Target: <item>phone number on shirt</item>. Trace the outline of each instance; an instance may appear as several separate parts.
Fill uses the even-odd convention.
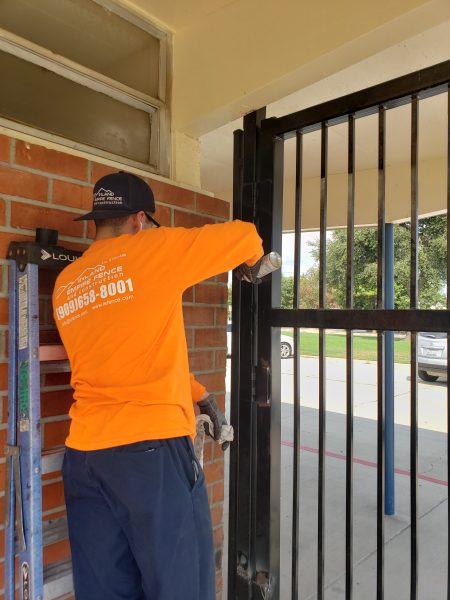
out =
[[[132,279],[128,278],[127,280],[120,280],[106,284],[100,286],[98,292],[92,289],[85,293],[55,308],[57,319],[60,320],[91,304],[95,303],[99,298],[104,299],[131,292],[133,292],[133,286]]]

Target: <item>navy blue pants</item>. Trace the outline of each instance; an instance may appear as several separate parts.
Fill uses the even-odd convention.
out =
[[[215,600],[215,570],[211,520],[203,471],[195,457],[191,440],[184,438],[140,442],[103,450],[83,452],[67,448],[63,466],[63,473],[73,566],[76,600]]]

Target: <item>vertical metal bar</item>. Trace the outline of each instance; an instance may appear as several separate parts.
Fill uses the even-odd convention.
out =
[[[300,381],[300,355],[299,332],[298,328],[294,328],[294,443],[293,488],[292,553],[292,600],[297,600],[299,596],[299,579],[298,566],[299,544],[299,515],[300,493]],[[296,181],[295,204],[295,236],[294,259],[294,282],[293,309],[299,308],[299,283],[301,252],[301,220],[302,198],[302,159],[303,139],[301,131],[297,131],[296,138]]]
[[[252,587],[252,599],[279,598],[280,577],[281,449],[281,381],[280,329],[271,326],[267,319],[272,307],[279,307],[281,302],[281,271],[278,270],[255,288],[258,302],[257,309],[257,360],[255,373],[256,387],[255,406],[257,425],[255,444],[256,452],[256,482],[254,513],[255,517],[255,534],[254,557],[256,570]],[[284,143],[283,139],[261,134],[258,159],[257,199],[255,217],[258,230],[264,242],[265,252],[272,249],[281,253],[282,237],[284,159]]]
[[[322,328],[319,332],[319,441],[318,474],[318,547],[317,600],[324,600],[324,565],[325,557],[324,553],[325,533],[325,458],[326,442],[325,438],[326,426],[326,350],[325,333]],[[322,123],[321,136],[321,180],[320,203],[320,234],[319,309],[325,308],[326,298],[326,240],[327,218],[327,176],[328,144],[328,127],[326,123]]]
[[[8,416],[7,445],[16,446],[17,442],[17,267],[15,262],[11,261],[9,265],[9,314],[8,347]],[[15,527],[15,486],[20,485],[20,481],[15,481],[12,456],[7,456],[6,461],[10,463],[7,467],[10,474],[9,481],[10,485],[9,489],[5,489],[5,496],[9,497],[5,511],[9,511],[5,515],[9,522],[5,532],[5,600],[14,600],[15,578],[15,551],[14,547]]]
[[[240,467],[240,454],[239,450],[240,432],[240,417],[239,404],[240,382],[240,329],[241,301],[241,282],[233,277],[232,286],[232,321],[233,331],[232,340],[230,421],[234,428],[235,441],[230,448],[229,503],[228,565],[228,598],[236,599],[236,582],[237,572],[235,568],[239,567],[237,534],[239,513],[238,506],[238,475]],[[233,169],[233,218],[242,220],[243,148],[243,130],[236,130],[234,134]]]
[[[447,309],[450,309],[450,85],[447,89]],[[447,359],[447,481],[450,481],[450,384],[450,361]],[[450,600],[450,501],[447,501],[447,600]],[[447,335],[447,357],[450,346],[450,331]]]
[[[353,341],[352,330],[347,330],[346,335],[346,559],[345,596],[347,600],[352,600],[353,594],[353,410],[354,406],[353,399]],[[355,116],[350,114],[348,122],[348,195],[347,218],[347,258],[346,281],[346,309],[353,309],[353,304],[354,273],[353,269],[354,253],[354,220],[355,198]]]
[[[383,600],[384,595],[384,475],[385,459],[384,455],[385,445],[385,398],[384,375],[385,364],[384,357],[384,332],[378,330],[377,341],[377,460],[377,600]],[[377,278],[377,309],[384,309],[384,271],[383,267],[385,248],[385,107],[380,105],[378,115],[378,246],[377,259],[378,263]]]
[[[394,451],[395,447],[394,430],[394,331],[386,331],[384,335],[385,337],[385,399],[386,411],[385,420],[386,430],[385,434],[386,438],[385,467],[385,515],[393,515],[395,511],[395,458]],[[385,255],[384,259],[385,277],[385,309],[394,309],[394,225],[388,222],[385,226]]]
[[[254,370],[255,364],[255,299],[253,286],[239,286],[240,294],[239,331],[239,350],[233,344],[232,361],[238,361],[239,377],[238,396],[235,400],[239,414],[239,421],[237,487],[236,495],[237,501],[236,553],[230,564],[231,569],[236,568],[236,595],[232,598],[247,599],[252,595],[252,581],[256,573],[255,558],[255,506],[256,502],[255,491],[257,485],[256,446],[255,434],[256,430],[255,382]],[[244,130],[242,144],[243,149],[241,166],[242,174],[241,190],[236,193],[241,196],[240,217],[246,221],[255,221],[255,215],[259,131],[261,122],[265,117],[265,109],[261,109],[244,117]],[[234,323],[233,334],[237,330]]]
[[[416,600],[418,592],[418,571],[417,567],[418,553],[417,527],[418,523],[417,506],[418,484],[417,476],[418,452],[417,397],[418,393],[417,374],[417,332],[411,332],[411,398],[410,458],[411,534],[410,548],[411,552],[410,583],[410,594],[411,600]],[[414,94],[411,105],[411,254],[410,277],[410,309],[417,309],[418,305],[418,247],[419,243],[418,236],[418,125],[419,113],[418,98]]]

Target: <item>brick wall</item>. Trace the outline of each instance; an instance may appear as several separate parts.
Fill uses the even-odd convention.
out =
[[[33,240],[35,227],[55,228],[59,231],[59,243],[69,248],[83,251],[94,236],[92,223],[72,221],[76,216],[90,210],[92,185],[98,178],[116,169],[85,159],[0,135],[0,391],[3,409],[0,430],[0,446],[3,450],[6,438],[7,408],[7,373],[8,285],[6,253],[10,240]],[[210,392],[215,392],[220,405],[224,408],[225,395],[227,274],[222,274],[187,290],[184,297],[184,312],[191,369]],[[156,218],[162,225],[192,227],[228,220],[229,203],[162,182],[148,179],[157,200]],[[44,448],[53,448],[63,445],[69,424],[67,414],[72,398],[68,373],[42,375],[42,427]],[[223,539],[222,519],[223,515],[224,471],[222,451],[208,441],[205,447],[205,468],[214,529],[216,552],[218,599],[221,595],[222,584],[220,571]],[[43,514],[45,519],[52,519],[64,514],[64,502],[61,476],[58,472],[43,476]],[[0,460],[0,589],[3,589],[4,567],[4,483],[5,461],[2,453]],[[51,328],[51,282],[43,277],[40,304],[42,327]],[[70,552],[68,543],[65,539],[44,549],[44,564],[67,558]]]

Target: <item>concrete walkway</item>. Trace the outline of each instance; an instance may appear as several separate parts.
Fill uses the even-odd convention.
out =
[[[446,382],[419,385],[419,597],[425,600],[440,600],[446,598],[447,529],[446,396]],[[376,364],[355,360],[354,484],[354,600],[375,598],[376,582]],[[327,359],[327,398],[326,523],[325,572],[327,600],[343,600],[345,595],[345,363],[342,359]],[[396,421],[395,433],[396,483],[396,516],[385,518],[385,600],[409,600],[410,531],[409,424],[409,366],[396,364],[395,383]],[[301,365],[301,448],[300,546],[299,559],[301,600],[316,599],[317,553],[318,411],[317,406],[318,360],[305,358]],[[282,365],[282,455],[281,518],[281,600],[290,600],[291,574],[293,434],[292,376],[293,370],[292,360],[283,360]]]

